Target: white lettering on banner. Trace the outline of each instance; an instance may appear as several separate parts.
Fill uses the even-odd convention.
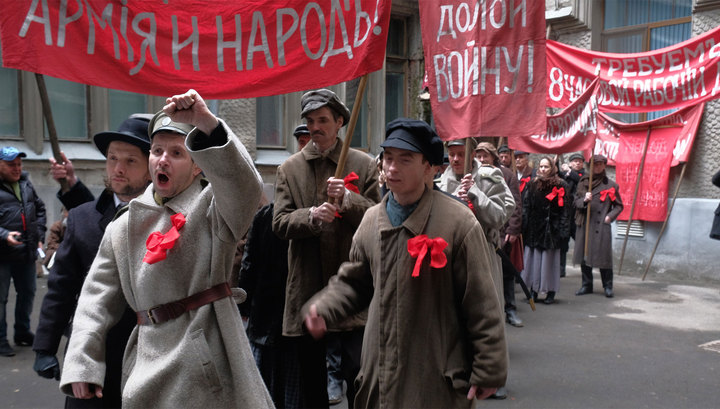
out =
[[[527,88],[528,92],[532,92],[533,76],[534,71],[532,66],[534,59],[530,54],[534,51],[533,41],[529,41],[527,46],[519,45],[516,51],[504,46],[496,47],[476,46],[473,40],[463,52],[457,51],[452,51],[447,54],[437,54],[433,56],[435,78],[438,101],[446,101],[450,96],[454,99],[471,95],[484,95],[488,94],[501,95],[501,84],[511,84],[502,88],[503,93],[510,94],[516,93],[518,80],[524,58],[528,60],[528,79]],[[485,87],[489,80],[495,86]],[[494,55],[488,56],[489,51]],[[478,80],[480,84],[478,91]]]
[[[580,104],[574,109],[564,113],[562,116],[552,116],[548,118],[547,127],[547,133],[540,135],[532,135],[531,138],[541,141],[547,141],[554,142],[566,139],[570,139],[578,135],[587,136],[590,132],[593,136],[596,131],[596,117],[598,110],[597,101],[595,96],[591,96],[585,104]]]
[[[464,33],[473,31],[477,23],[479,14],[481,15],[480,20],[480,30],[488,30],[488,20],[492,29],[501,29],[507,25],[510,29],[516,26],[522,27],[526,27],[527,23],[527,7],[526,0],[522,0],[514,6],[508,4],[509,0],[481,0],[475,2],[474,6],[470,6],[467,2],[462,2],[454,9],[454,5],[440,5],[440,21],[435,41],[439,42],[442,37],[448,35],[457,40],[457,32]],[[478,13],[481,7],[483,12]]]
[[[595,141],[594,151],[593,149],[594,154],[600,154],[612,161],[615,161],[619,148],[619,142],[613,141],[608,141],[597,139]]]
[[[270,26],[272,13],[257,10],[246,15],[215,16],[216,38],[211,38],[217,58],[217,72],[225,71],[225,52],[235,52],[235,71],[251,70],[258,65],[254,58],[256,53],[261,53],[264,58],[264,69],[287,65],[286,44],[294,39],[300,43],[308,59],[320,61],[320,67],[325,66],[330,58],[340,56],[349,61],[354,58],[354,50],[365,45],[371,34],[377,36],[383,34],[378,19],[381,0],[375,0],[375,11],[363,10],[363,0],[345,0],[331,0],[327,15],[317,0],[302,4],[303,9],[279,8],[274,11],[274,20]],[[197,16],[188,16],[187,25],[178,20],[187,16],[169,13],[171,33],[158,33],[158,27],[168,27],[159,18],[166,19],[166,15],[147,11],[141,12],[137,1],[132,10],[127,7],[128,0],[115,1],[85,0],[60,0],[53,11],[57,14],[57,47],[64,47],[69,33],[87,35],[87,55],[95,54],[97,44],[110,42],[100,40],[111,36],[115,59],[135,62],[135,52],[139,50],[139,60],[129,71],[130,76],[140,72],[148,60],[160,67],[159,53],[171,56],[176,70],[180,71],[183,61],[191,61],[194,71],[201,71],[200,60],[201,51],[211,43],[198,28],[199,20]],[[24,39],[31,30],[43,30],[46,46],[53,46],[53,17],[47,0],[33,0],[29,5],[18,35]],[[471,30],[477,20],[477,6],[474,15],[467,5],[461,9],[464,16],[463,29]],[[158,35],[164,35],[173,41],[158,41]],[[355,22],[352,34],[345,22]],[[87,30],[71,30],[87,23]],[[243,21],[250,31],[242,32]],[[158,51],[158,44],[170,49]],[[121,48],[120,38],[124,39],[125,47]],[[189,53],[180,52],[189,47]],[[269,46],[277,45],[276,50]]]

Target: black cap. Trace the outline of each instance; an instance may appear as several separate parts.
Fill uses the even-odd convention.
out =
[[[299,136],[304,135],[309,135],[310,133],[308,128],[306,124],[302,124],[298,126],[297,126],[294,131],[293,133],[294,137],[299,138]]]
[[[326,89],[320,89],[307,92],[301,97],[301,118],[305,118],[308,113],[327,106],[338,114],[344,118],[343,126],[348,125],[350,118],[350,112],[344,103],[343,104],[333,91]]]
[[[506,152],[510,152],[511,151],[509,147],[506,145],[501,145],[497,150],[497,152],[498,154]]]
[[[474,150],[477,145],[477,141],[473,138],[461,138],[457,139],[454,139],[446,142],[447,147],[454,146],[465,146],[467,140],[471,141],[470,142],[471,149]]]
[[[583,155],[579,153],[574,153],[570,155],[568,160],[571,161],[578,159],[582,160],[583,161],[585,160]]]
[[[594,163],[603,162],[607,164],[607,157],[603,155],[599,154],[596,154],[592,156],[592,159]]]
[[[138,147],[145,155],[149,155],[150,145],[150,140],[148,134],[148,128],[149,118],[144,115],[134,114],[122,122],[116,131],[101,132],[93,136],[94,143],[103,155],[107,157],[107,151],[109,144],[113,141],[125,142]]]
[[[528,152],[520,150],[515,150],[514,153],[514,155],[525,155],[529,154]]]
[[[424,121],[406,118],[397,118],[386,125],[386,139],[380,146],[384,148],[390,147],[407,150],[420,153],[424,155],[431,165],[442,165],[444,152],[443,143],[435,131]]]

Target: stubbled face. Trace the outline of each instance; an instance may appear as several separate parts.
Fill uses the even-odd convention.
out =
[[[479,150],[475,151],[475,157],[484,165],[493,165],[494,159],[493,155],[486,151],[481,149],[482,150]]]
[[[123,201],[128,201],[140,195],[151,181],[148,165],[148,159],[139,147],[125,142],[117,141],[112,141],[109,145],[107,151],[106,170],[107,184],[114,193]]]
[[[501,164],[506,167],[511,167],[512,165],[512,156],[510,152],[502,152],[504,153],[499,153],[499,159]]]
[[[606,168],[606,163],[604,162],[593,162],[593,174],[598,175],[596,174],[600,174],[604,172]]]
[[[460,145],[448,146],[448,155],[449,161],[454,173],[457,175],[461,175],[464,173],[465,159],[465,146]]]
[[[573,160],[569,162],[569,167],[574,170],[577,171],[582,171],[584,167],[584,161],[581,159],[573,159]]]
[[[307,144],[311,139],[310,135],[306,134],[304,134],[297,137],[298,149],[298,151],[302,150]]]
[[[12,161],[8,161],[0,160],[0,180],[8,182],[16,182],[20,179],[22,171],[22,158],[19,156]]]
[[[520,154],[515,156],[516,162],[516,168],[523,170],[528,164],[528,155],[526,154]]]
[[[184,136],[177,133],[163,131],[156,134],[153,138],[149,161],[149,168],[155,192],[164,198],[172,198],[184,191],[201,171],[199,167],[194,163],[184,144]]]
[[[343,117],[339,115],[337,119],[334,118],[332,110],[326,106],[324,106],[316,110],[309,112],[305,117],[311,139],[318,147],[321,151],[328,150],[336,140],[338,132],[343,125]]]
[[[552,165],[549,160],[545,159],[542,159],[538,166],[537,173],[540,177],[541,176],[545,177],[550,175],[552,169]]]
[[[425,187],[426,181],[433,173],[433,168],[421,153],[397,148],[388,147],[384,148],[383,161],[383,170],[385,174],[388,189],[392,191],[397,201],[402,204],[408,204],[412,203],[421,197]],[[406,199],[410,201],[404,203]]]

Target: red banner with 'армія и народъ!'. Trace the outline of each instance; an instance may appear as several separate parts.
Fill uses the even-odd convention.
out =
[[[146,94],[166,96],[193,88],[209,99],[244,98],[279,94],[316,88],[339,83],[381,69],[384,61],[390,14],[390,0],[303,1],[299,0],[223,1],[163,0],[130,1],[108,0],[0,0],[0,28],[3,66],[44,74],[76,82]]]

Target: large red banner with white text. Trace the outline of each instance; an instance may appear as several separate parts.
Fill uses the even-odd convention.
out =
[[[580,96],[596,77],[600,78],[598,100],[600,112],[624,113],[653,111],[684,107],[720,97],[720,26],[701,35],[669,47],[647,52],[622,54],[598,52],[575,48],[555,41],[547,40],[547,106],[563,109]]]
[[[438,132],[444,140],[483,136],[526,136],[543,133],[545,129],[545,2],[524,0],[495,1],[421,0],[419,5],[424,54],[432,111]]]
[[[3,66],[30,71],[81,83],[147,94],[166,96],[193,88],[207,98],[244,98],[279,94],[327,86],[349,80],[383,67],[390,14],[390,0],[346,0],[312,1],[290,0],[235,1],[150,0],[144,1],[98,0],[0,0],[0,29]]]

